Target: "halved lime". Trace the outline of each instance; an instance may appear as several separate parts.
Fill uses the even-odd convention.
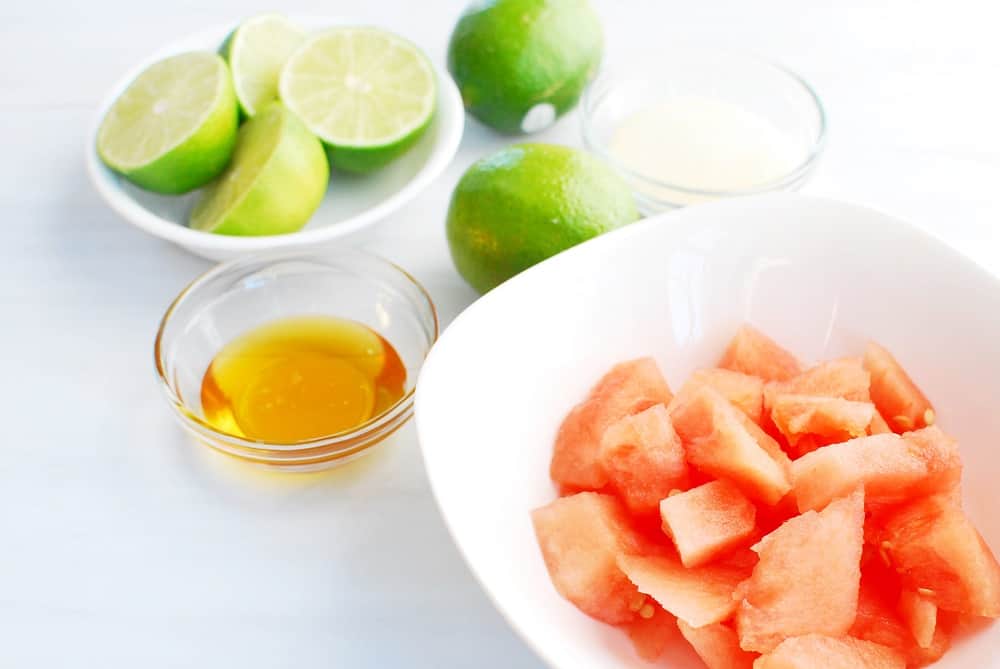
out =
[[[232,73],[234,89],[242,111],[247,117],[251,117],[267,103],[278,99],[278,82],[281,71],[289,56],[299,47],[306,37],[306,32],[281,15],[266,14],[252,18],[242,23],[227,39],[223,50]]]
[[[277,101],[266,106],[240,128],[233,159],[221,177],[210,186],[194,207],[189,226],[199,230],[230,235],[269,235],[295,232],[305,225],[324,197],[329,178],[329,169],[322,145],[308,130],[298,118]]]
[[[110,108],[103,120],[97,136],[97,152],[106,165],[143,188],[162,193],[183,193],[203,185],[218,175],[228,163],[234,148],[238,122],[237,104],[226,63],[217,55],[207,52],[192,52],[169,57],[150,66],[135,79]]]
[[[311,37],[289,58],[282,72],[279,87],[281,100],[326,144],[332,166],[351,172],[365,173],[383,166],[407,150],[427,127],[434,113],[436,98],[436,78],[430,62],[416,46],[401,37],[379,29],[352,27],[333,29]]]

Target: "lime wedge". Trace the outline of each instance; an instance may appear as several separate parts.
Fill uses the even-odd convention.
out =
[[[283,234],[297,231],[305,225],[323,199],[329,180],[329,169],[322,145],[300,120],[280,103],[274,102],[266,106],[240,128],[232,160],[220,178],[209,186],[192,211],[190,226],[201,231],[243,236]]]
[[[333,29],[307,39],[285,64],[279,86],[281,100],[326,144],[332,166],[348,171],[365,173],[383,166],[407,150],[427,127],[434,113],[436,97],[436,78],[430,62],[417,47],[403,38],[379,29],[350,27]]]
[[[183,193],[207,183],[224,169],[233,152],[238,122],[237,106],[227,66],[218,55],[207,52],[192,52],[169,57],[150,66],[139,75],[113,104],[102,121],[97,138],[97,152],[106,165],[143,188],[162,193]]]
[[[278,99],[278,82],[281,70],[288,58],[305,39],[306,32],[281,15],[266,14],[252,18],[242,23],[228,38],[223,49],[231,70],[235,92],[242,111],[247,117],[251,117],[267,103]]]

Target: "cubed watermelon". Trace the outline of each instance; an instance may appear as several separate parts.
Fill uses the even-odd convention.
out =
[[[897,574],[879,560],[863,567],[857,612],[854,623],[849,631],[851,636],[894,648],[904,656],[908,667],[922,667],[939,659],[950,648],[950,638],[946,630],[940,625],[936,626],[930,646],[926,649],[919,646],[909,628],[900,616],[896,606],[901,591]]]
[[[632,642],[639,657],[649,662],[653,662],[662,657],[672,643],[677,640],[677,622],[675,617],[667,612],[654,601],[642,595],[641,603],[637,607],[637,615],[634,621],[627,623],[624,627],[626,633]]]
[[[875,412],[875,407],[869,402],[852,401],[837,397],[814,396],[784,393],[774,396],[771,411],[771,419],[787,440],[794,452],[801,454],[815,450],[815,446],[841,442],[868,434],[868,429]],[[803,448],[800,444],[804,437],[814,437],[807,447]]]
[[[716,480],[662,500],[659,506],[664,532],[672,538],[684,567],[695,567],[705,564],[745,542],[754,533],[756,509],[736,486],[724,480]]]
[[[870,341],[864,355],[864,365],[871,375],[871,398],[878,410],[895,432],[899,433],[921,428],[933,424],[935,420],[935,413],[929,401],[894,357],[884,347]]]
[[[870,435],[889,433],[893,431],[880,413],[876,410],[873,415],[872,422],[870,423],[868,431]]]
[[[802,372],[801,364],[793,355],[768,337],[748,324],[744,324],[738,330],[725,351],[717,366],[761,378],[767,381],[774,380],[786,380]]]
[[[636,414],[624,417],[607,428],[602,439],[599,460],[608,477],[610,486],[622,499],[634,514],[656,513],[660,501],[673,490],[687,488],[688,468],[683,447],[671,423],[665,405],[657,404]]]
[[[791,489],[787,468],[768,453],[747,429],[747,424],[753,423],[720,394],[708,386],[699,386],[678,394],[668,407],[674,427],[681,439],[689,463],[709,475],[730,480],[750,498],[774,505]]]
[[[756,423],[760,423],[763,410],[763,396],[764,382],[761,378],[726,369],[717,368],[697,370],[690,377],[688,383],[708,385],[717,391]]]
[[[785,393],[829,397],[837,397],[854,401],[870,401],[870,374],[864,367],[861,358],[842,358],[821,363],[785,381],[773,381],[766,384],[764,391],[765,409],[770,409],[774,396]]]
[[[933,642],[934,634],[937,624],[937,606],[929,599],[914,591],[907,589],[902,589],[898,601],[897,608],[902,619],[908,626],[918,646],[925,649],[930,648]]]
[[[791,460],[782,445],[770,434],[744,414],[738,414],[741,420],[743,426],[766,453],[772,457],[779,465],[786,475],[790,475]]]
[[[786,639],[771,652],[757,659],[754,664],[755,669],[905,669],[906,664],[905,657],[894,649],[874,643],[850,637],[837,637],[818,634],[809,634]]]
[[[648,548],[630,525],[625,509],[615,497],[591,492],[584,492],[555,500],[531,513],[537,539],[552,582],[559,593],[585,613],[599,620],[613,624],[629,622],[636,617],[635,603],[640,597],[636,588],[617,566],[618,557],[625,554],[646,552]]]
[[[738,637],[732,628],[722,623],[717,623],[696,628],[690,626],[682,620],[678,619],[677,625],[683,637],[687,640],[704,663],[708,669],[752,669],[754,660],[757,656],[740,648]]]
[[[598,460],[600,443],[606,429],[613,423],[626,416],[639,412],[656,404],[666,404],[671,400],[672,394],[655,361],[647,357],[621,363],[612,368],[594,387],[586,399],[571,410],[559,429],[550,466],[550,477],[558,484],[571,489],[597,490],[607,485],[608,479]]]
[[[947,490],[956,484],[961,474],[961,463],[955,441],[935,426],[901,436],[889,433],[863,437],[825,447],[804,456],[793,462],[791,470],[795,496],[800,510],[821,508],[834,498],[842,495],[860,485],[864,486],[869,508],[898,503],[915,496]]]
[[[750,569],[725,565],[712,565],[688,569],[683,566],[677,557],[669,556],[647,556],[621,555],[618,560],[618,567],[642,593],[656,600],[665,610],[694,627],[700,627],[725,620],[731,616],[737,606],[733,594],[738,584],[750,575]]]
[[[974,616],[1000,618],[1000,568],[994,555],[966,515],[948,494],[920,498],[901,507],[884,518],[884,525],[880,535],[880,546],[892,565],[900,575],[903,585],[925,597],[940,608]]]
[[[761,540],[753,549],[761,556],[751,578],[740,586],[741,602],[737,614],[737,625],[741,646],[749,651],[769,652],[786,638],[813,633],[827,634],[835,636],[845,634],[854,621],[858,598],[864,515],[864,495],[860,488],[848,496],[834,501],[820,512],[810,511],[789,520]]]

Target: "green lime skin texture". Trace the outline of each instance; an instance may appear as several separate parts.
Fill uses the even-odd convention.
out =
[[[169,57],[150,66],[133,81],[107,112],[98,131],[97,152],[107,166],[142,188],[164,194],[178,194],[188,192],[209,182],[225,168],[233,154],[238,124],[238,107],[227,65],[217,54],[206,52],[191,52]]]
[[[603,40],[600,22],[587,0],[485,0],[474,3],[459,20],[452,33],[448,49],[448,67],[459,88],[467,111],[483,123],[503,133],[518,134],[542,130],[576,105],[584,89],[598,69],[602,55]]]
[[[475,163],[466,171],[454,191],[447,216],[446,232],[452,258],[459,273],[477,291],[484,293],[527,268],[579,243],[639,219],[632,193],[620,177],[602,162],[585,152],[558,145],[530,143],[513,145]]]
[[[277,101],[266,106],[241,127],[232,161],[220,178],[208,187],[191,214],[190,225],[194,229],[221,234],[244,236],[275,235],[295,232],[303,227],[321,203],[329,182],[329,167],[321,143],[295,115]]]

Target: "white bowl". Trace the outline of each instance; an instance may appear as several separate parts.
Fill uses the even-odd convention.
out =
[[[528,512],[556,497],[547,473],[552,443],[559,421],[609,366],[625,358],[653,354],[675,387],[696,367],[714,364],[737,324],[748,319],[808,360],[859,352],[869,337],[893,350],[935,403],[941,425],[960,439],[965,466],[964,485],[966,508],[994,550],[1000,551],[1000,514],[996,513],[996,485],[1000,478],[1000,410],[1000,281],[961,255],[908,224],[864,208],[789,194],[733,199],[660,215],[585,243],[527,271],[484,296],[456,319],[430,353],[417,385],[416,422],[430,481],[447,525],[471,569],[507,620],[550,666],[562,669],[617,669],[642,666],[622,632],[589,619],[558,596],[550,582],[533,535]],[[1000,667],[1000,624],[959,642],[937,667]],[[702,666],[686,654],[661,666],[693,668]]]
[[[139,73],[153,63],[173,54],[193,50],[217,50],[237,23],[189,36],[161,49],[126,73],[111,89],[98,108],[85,147],[86,164],[91,181],[104,201],[127,221],[149,233],[177,244],[202,257],[219,260],[264,250],[318,248],[375,223],[397,210],[426,188],[444,170],[456,153],[464,128],[464,110],[460,96],[449,74],[440,65],[434,64],[438,85],[437,109],[433,121],[422,137],[406,154],[375,174],[362,176],[350,175],[334,171],[326,198],[305,228],[292,234],[254,237],[238,237],[202,232],[187,227],[188,215],[198,192],[177,196],[160,195],[140,189],[106,167],[96,153],[97,131],[107,110]],[[311,30],[350,24],[342,18],[291,16],[299,25]]]

